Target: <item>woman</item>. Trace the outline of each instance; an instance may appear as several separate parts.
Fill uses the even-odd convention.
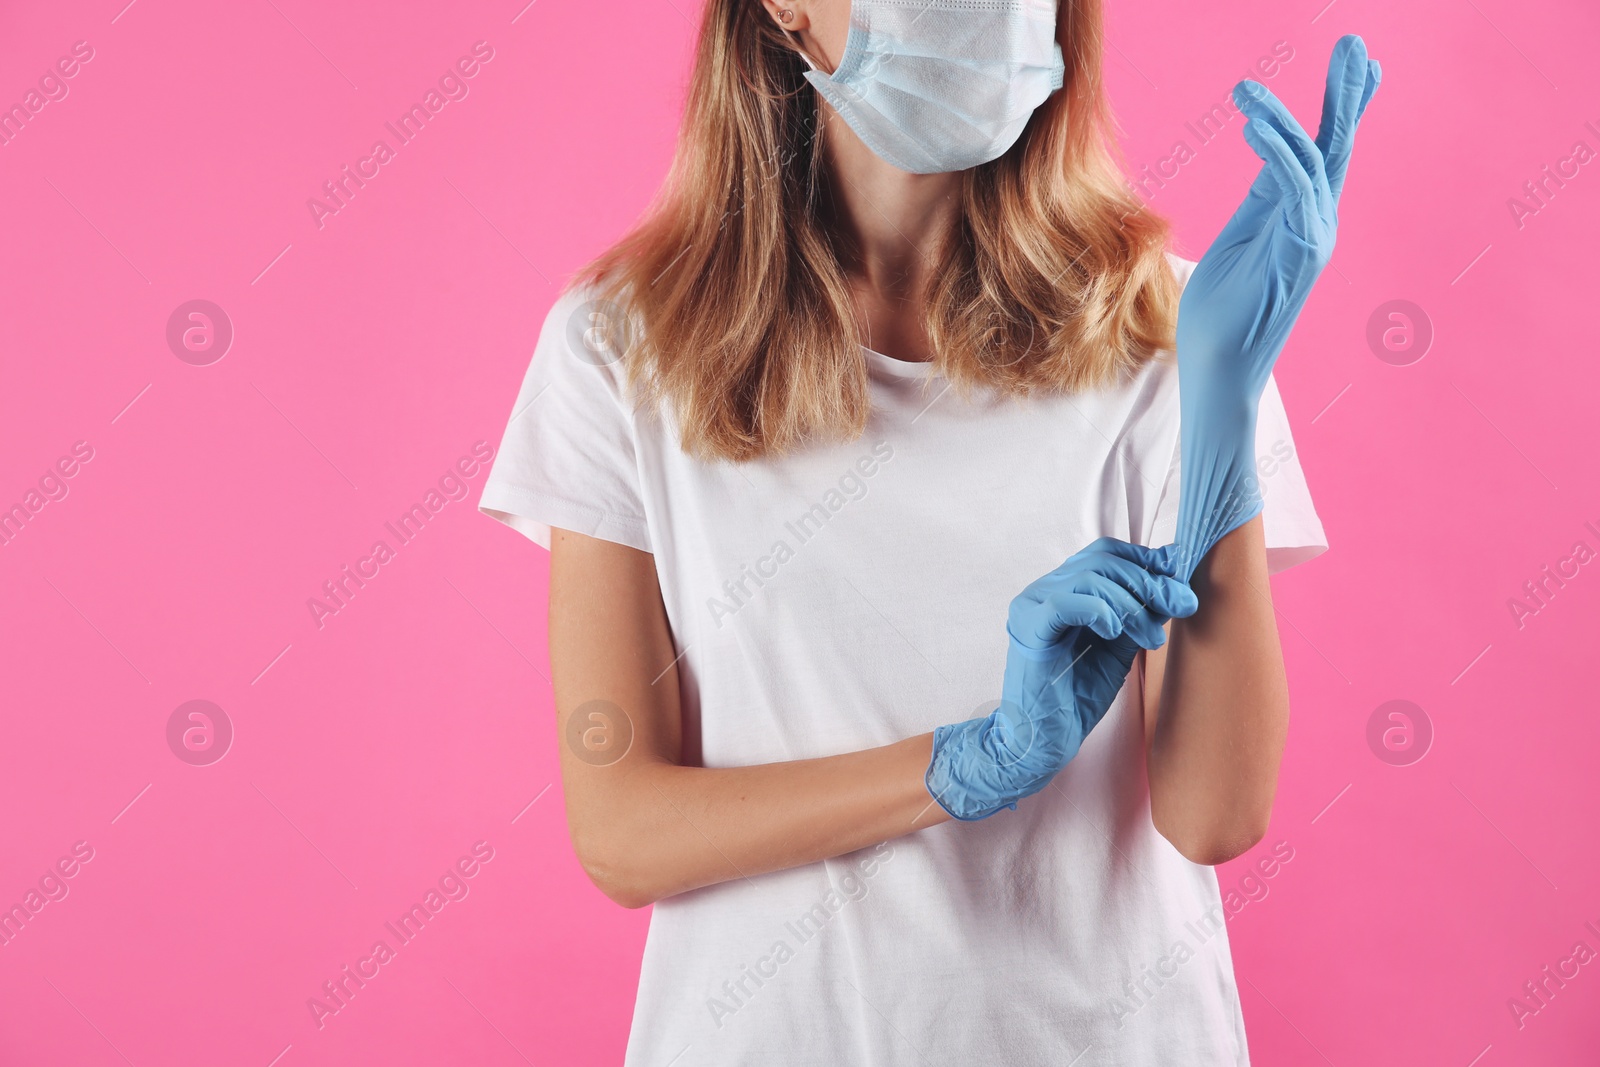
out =
[[[1247,139],[1268,162],[1244,206],[1199,268],[1165,255],[1166,229],[1124,186],[1105,147],[1099,3],[1040,0],[708,0],[675,168],[653,212],[558,301],[547,320],[481,506],[551,549],[550,644],[569,825],[577,855],[599,889],[627,908],[654,904],[627,1060],[628,1064],[1245,1064],[1248,1057],[1213,865],[1243,853],[1265,833],[1286,729],[1288,699],[1266,576],[1324,547],[1270,368],[1332,244],[1333,209],[1354,129],[1378,76],[1356,37],[1336,48],[1321,136],[1314,143],[1264,88],[1240,85]],[[1258,451],[1276,465],[1261,485]]]

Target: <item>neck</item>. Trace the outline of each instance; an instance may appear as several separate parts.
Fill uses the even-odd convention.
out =
[[[846,269],[866,284],[886,288],[901,284],[901,279],[924,276],[942,240],[959,217],[961,180],[960,173],[917,175],[898,170],[876,156],[832,109],[823,104],[824,143],[838,207],[837,222]]]
[[[902,329],[921,319],[920,297],[944,239],[958,220],[961,209],[961,175],[957,173],[918,175],[898,170],[876,156],[832,109],[823,103],[823,140],[833,188],[839,255],[858,297],[869,333],[883,333],[885,312],[904,320]]]

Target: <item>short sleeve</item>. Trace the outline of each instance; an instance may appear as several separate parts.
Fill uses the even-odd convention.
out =
[[[1263,515],[1269,572],[1276,573],[1312,559],[1327,549],[1326,536],[1313,504],[1285,408],[1274,378],[1270,377],[1259,403],[1256,440],[1257,472],[1264,503]],[[1181,449],[1176,442],[1157,509],[1150,544],[1163,545],[1172,542],[1176,535],[1181,474]]]
[[[564,294],[548,313],[478,505],[482,512],[514,528],[548,550],[552,526],[651,552],[640,486],[635,424],[621,361],[605,340],[603,311],[614,306],[594,303],[581,290]]]

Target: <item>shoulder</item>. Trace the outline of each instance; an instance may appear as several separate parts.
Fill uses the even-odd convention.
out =
[[[581,360],[602,365],[615,361],[607,358],[620,340],[625,340],[627,332],[626,316],[620,303],[604,295],[598,287],[589,283],[578,283],[563,289],[546,313],[540,335],[540,346],[565,349],[566,353]]]
[[[580,283],[564,289],[547,311],[539,334],[532,365],[547,381],[563,383],[573,388],[620,395],[626,390],[627,378],[623,359],[631,346],[635,327],[623,304],[592,284]]]

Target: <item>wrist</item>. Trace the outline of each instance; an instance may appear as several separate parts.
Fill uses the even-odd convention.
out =
[[[946,816],[959,822],[978,821],[1006,808],[1015,808],[1019,795],[1001,763],[995,760],[984,743],[984,735],[995,716],[991,715],[940,726],[932,733],[931,754],[923,781],[927,793]]]

